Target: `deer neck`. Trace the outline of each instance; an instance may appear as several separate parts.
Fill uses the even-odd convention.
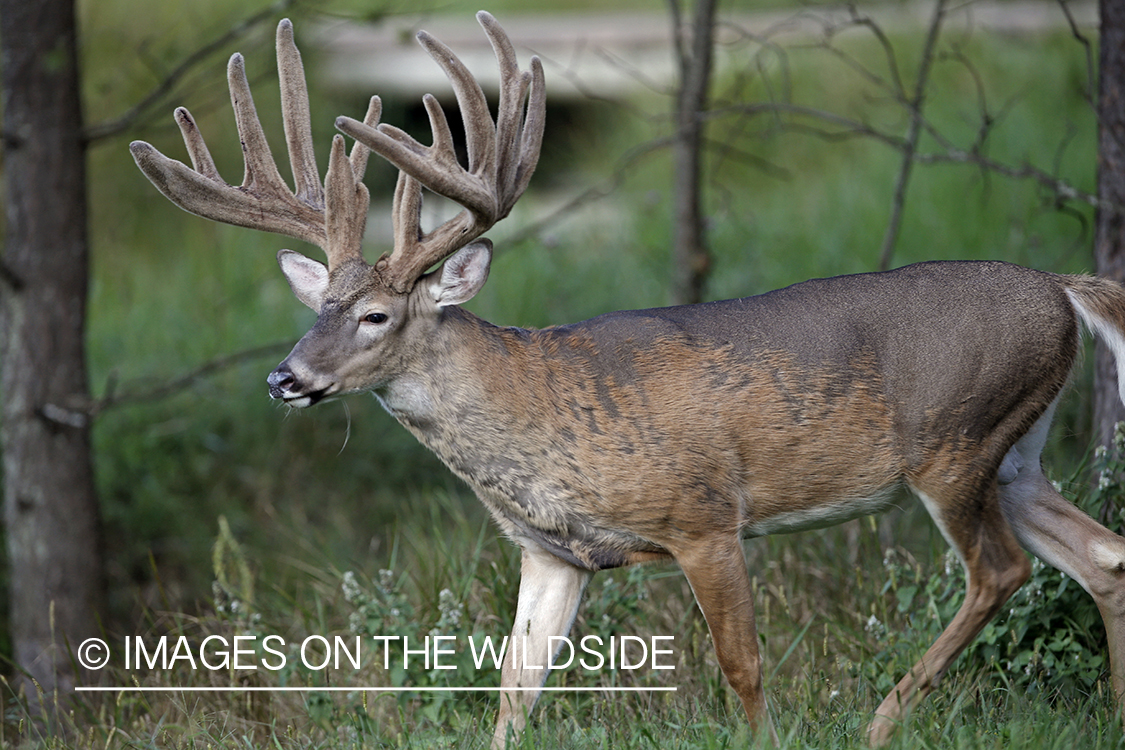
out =
[[[511,419],[495,404],[503,402],[504,379],[502,374],[519,368],[526,359],[528,332],[519,329],[499,328],[458,307],[445,308],[442,316],[399,375],[375,393],[384,408],[452,468],[463,474],[473,462],[472,455],[485,450],[494,454],[500,437],[511,428]]]

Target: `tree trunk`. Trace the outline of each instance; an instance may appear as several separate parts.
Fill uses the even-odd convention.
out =
[[[1103,207],[1097,211],[1095,235],[1095,263],[1099,275],[1125,282],[1125,213],[1106,206],[1125,206],[1125,5],[1118,0],[1100,0],[1100,46],[1098,107],[1099,139],[1097,168],[1099,197]],[[1116,370],[1112,355],[1099,341],[1095,361],[1094,426],[1099,444],[1110,446],[1115,423],[1125,419],[1125,410],[1119,398]]]
[[[85,157],[76,50],[76,27],[73,0],[0,0],[0,43],[2,50],[4,184],[6,192],[6,236],[0,264],[0,449],[3,455],[3,502],[8,561],[10,628],[14,661],[43,687],[46,708],[66,699],[76,678],[67,649],[75,650],[84,638],[94,635],[103,592],[98,506],[94,489],[88,419],[81,408],[88,396],[84,343],[88,262]]]
[[[1125,283],[1125,213],[1119,208],[1125,205],[1125,4],[1117,0],[1100,0],[1100,37],[1098,115],[1099,132],[1097,169],[1098,191],[1101,207],[1097,212],[1095,234],[1095,261],[1098,274]],[[1125,419],[1125,409],[1118,394],[1118,380],[1113,356],[1099,340],[1095,355],[1094,410],[1094,427],[1098,443],[1111,448],[1115,424]],[[1113,507],[1102,507],[1100,514],[1104,521],[1112,515]]]
[[[689,50],[680,18],[678,0],[672,0],[675,49],[678,53],[681,76],[676,108],[677,137],[674,147],[673,203],[674,221],[673,237],[674,271],[673,297],[676,304],[689,304],[702,301],[711,266],[711,259],[706,240],[706,228],[701,206],[703,123],[700,115],[706,109],[712,64],[712,35],[716,0],[695,0]]]

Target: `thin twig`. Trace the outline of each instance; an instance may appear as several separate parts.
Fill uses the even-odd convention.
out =
[[[853,6],[849,6],[853,22],[868,29],[876,39],[881,48],[889,70],[893,84],[889,88],[905,98],[906,89],[899,68],[893,45],[884,31],[871,17],[859,14],[858,9]]]
[[[677,61],[681,67],[681,76],[684,72],[684,61],[686,61],[688,53],[684,44],[684,30],[683,19],[681,10],[679,0],[669,0],[669,8],[671,16],[673,50]]]
[[[907,104],[907,93],[899,72],[894,49],[888,37],[873,19],[859,14],[855,7],[848,7],[852,15],[846,25],[867,28],[875,37],[883,52],[892,81],[889,82],[851,55],[831,44],[831,38],[841,29],[835,24],[824,27],[824,33],[828,37],[820,46],[834,56],[842,63],[873,85],[884,91],[895,101],[901,104]]]
[[[779,180],[784,180],[792,177],[791,171],[762,157],[739,148],[729,139],[720,140],[704,137],[701,145],[709,151],[716,154],[714,161],[718,164],[729,161],[752,166],[760,172]],[[712,168],[711,173],[718,171]]]
[[[1058,4],[1065,17],[1072,35],[1083,47],[1085,52],[1087,75],[1086,89],[1083,97],[1095,112],[1096,111],[1095,94],[1097,88],[1096,79],[1097,75],[1093,47],[1088,38],[1081,32],[1069,6],[1069,0],[1058,0]]]

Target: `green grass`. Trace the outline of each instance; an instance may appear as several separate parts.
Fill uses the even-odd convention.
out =
[[[358,606],[341,592],[344,573],[353,570],[369,596],[378,596],[381,570],[393,570],[389,597],[409,608],[409,618],[365,610],[371,626],[426,632],[442,620],[442,591],[449,588],[464,611],[463,632],[503,635],[513,617],[519,555],[495,531],[474,499],[368,397],[294,414],[278,410],[265,396],[264,377],[285,352],[278,351],[186,385],[173,397],[109,409],[99,417],[95,437],[112,594],[105,635],[112,644],[128,636],[281,634],[290,642],[311,634],[346,634]],[[122,138],[97,145],[90,158],[94,247],[89,358],[95,396],[145,390],[217,357],[274,342],[293,342],[310,326],[313,315],[293,299],[272,258],[287,239],[210,224],[171,207],[136,171]],[[748,544],[773,711],[784,747],[860,747],[863,727],[891,680],[932,637],[899,607],[882,562],[887,538],[925,572],[939,563],[944,544],[917,507],[882,521]],[[706,200],[716,264],[708,295],[715,298],[756,293],[814,276],[873,270],[888,214],[898,156],[884,146],[856,140],[837,143],[771,130],[764,121],[726,118],[711,125],[713,139],[732,142],[753,160],[711,157]],[[44,734],[12,700],[0,729],[0,746],[98,747],[486,747],[496,705],[492,696],[448,700],[354,694],[85,695],[60,718],[65,731]],[[726,688],[685,580],[666,566],[596,576],[576,631],[677,635],[677,670],[636,679],[678,686],[678,693],[626,697],[551,696],[542,701],[524,747],[738,748],[751,739],[736,700]],[[566,323],[610,310],[666,304],[670,285],[668,154],[658,152],[633,164],[614,191],[582,212],[517,245],[500,244],[489,284],[470,307],[496,323],[519,325]],[[1072,215],[1055,211],[1037,186],[951,166],[915,169],[895,263],[937,258],[1000,258],[1055,271],[1088,270],[1090,236]],[[1094,119],[1076,91],[1084,78],[1081,49],[1064,34],[1027,38],[980,35],[958,42],[974,60],[1001,120],[988,143],[989,155],[1018,164],[1026,158],[1091,190],[1094,176]],[[898,747],[1121,747],[1104,677],[1091,690],[1027,694],[986,660],[963,661],[895,739]],[[83,4],[89,120],[98,122],[122,111],[183,56],[248,12],[227,0],[146,6],[143,22],[135,4],[122,1]],[[607,182],[629,148],[665,133],[669,100],[649,96],[632,103],[644,118],[607,105],[580,111],[574,131],[549,135],[550,161],[568,169],[538,176],[511,224],[541,214],[555,193]],[[905,131],[901,113],[816,48],[789,52],[794,99]],[[171,103],[191,105],[226,178],[237,182],[242,165],[224,91],[224,59],[235,47],[218,51]],[[965,67],[943,59],[926,110],[963,143],[973,139],[975,94]],[[1059,418],[1049,460],[1066,467],[1078,466],[1089,437],[1081,377]],[[178,685],[321,684],[324,674],[259,670],[252,673],[178,673]],[[130,134],[182,158],[168,108]],[[240,45],[257,79],[273,66],[270,25]],[[900,659],[880,670],[881,641],[865,627],[872,614],[903,639]],[[97,678],[105,684],[167,684],[167,674],[125,671],[117,661]],[[331,117],[345,110],[336,97],[313,93],[318,143],[328,143]],[[280,133],[273,82],[261,79],[254,94],[270,135]],[[737,89],[733,75],[719,82],[715,93],[760,101],[766,90],[757,76]],[[332,675],[349,685],[384,684],[394,678],[368,664],[359,674]],[[852,35],[847,48],[874,67],[881,64],[871,40]],[[894,36],[908,76],[921,38]],[[211,554],[223,517],[230,527],[216,565]],[[371,185],[386,185],[390,171],[371,165]]]
[[[509,548],[492,545],[487,525],[466,498],[439,493],[406,507],[383,570],[356,573],[349,593],[345,574],[293,530],[281,530],[278,546],[288,548],[288,567],[221,534],[213,572],[217,581],[212,601],[198,616],[150,608],[128,633],[154,643],[161,635],[190,638],[279,635],[292,645],[309,635],[352,637],[359,607],[382,602],[409,617],[367,609],[363,617],[382,633],[500,634],[510,626],[513,612],[504,592],[515,585],[519,560]],[[772,711],[784,748],[859,748],[865,725],[885,689],[883,670],[902,670],[902,663],[876,661],[887,637],[864,625],[867,611],[879,611],[887,628],[900,635],[899,651],[921,653],[931,635],[897,607],[899,588],[878,585],[890,571],[866,571],[861,563],[850,576],[826,576],[850,550],[862,560],[880,548],[876,525],[856,522],[850,528],[818,532],[799,545],[774,539],[752,542],[747,549],[758,576],[759,624]],[[451,748],[487,747],[497,705],[494,695],[380,695],[373,692],[235,693],[83,695],[60,719],[69,732],[43,735],[18,704],[11,704],[1,743],[83,748],[223,747],[335,748],[340,747]],[[545,696],[520,747],[575,748],[734,748],[754,742],[737,702],[723,682],[701,620],[682,576],[667,565],[599,575],[591,586],[574,634],[674,634],[675,671],[587,674],[571,669],[548,684],[676,686],[680,692],[621,695],[558,694]],[[909,717],[892,748],[1118,748],[1125,740],[1102,678],[1088,694],[1030,690],[999,666],[962,659],[927,703]],[[263,686],[496,685],[496,675],[487,669],[477,683],[467,665],[446,676],[415,666],[403,674],[384,670],[376,657],[359,669],[209,670],[125,670],[119,653],[95,684],[155,686]],[[124,634],[106,636],[115,648]],[[297,663],[295,650],[288,648],[289,666]]]

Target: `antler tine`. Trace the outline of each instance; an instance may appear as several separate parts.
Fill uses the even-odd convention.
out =
[[[276,47],[284,131],[294,180],[295,198],[312,206],[324,206],[324,192],[316,165],[311,128],[310,110],[305,75],[301,56],[295,44],[293,26],[289,19],[283,19],[278,26],[276,36]]]
[[[370,195],[365,185],[355,176],[352,161],[347,157],[343,135],[335,135],[325,182],[326,204],[325,219],[327,238],[325,249],[330,270],[342,266],[347,260],[362,259],[362,241]]]
[[[400,170],[396,185],[392,207],[392,221],[394,248],[413,248],[423,239],[420,229],[420,215],[422,203],[421,183],[405,171]],[[390,259],[385,262],[381,259],[381,269],[387,269]]]
[[[525,190],[539,157],[544,129],[545,91],[543,68],[538,56],[531,59],[531,71],[520,74],[513,45],[494,17],[484,10],[477,13],[478,21],[488,36],[502,71],[499,103],[496,124],[498,186],[500,190],[498,210],[500,218],[506,216],[518,198]],[[522,117],[522,104],[530,89],[525,122]]]
[[[509,195],[502,209],[502,215],[506,217],[514,204],[527,188],[539,160],[546,124],[546,92],[544,71],[541,61],[537,56],[532,56],[530,63],[530,81],[528,89],[528,102],[520,139],[519,159],[514,163]],[[517,101],[513,106],[518,119],[521,103]]]
[[[357,141],[353,146],[350,156],[351,166],[357,181],[361,181],[364,176],[370,153],[370,149]],[[363,122],[366,126],[374,128],[378,123],[381,116],[381,99],[377,96],[372,96],[369,102],[369,106]]]
[[[494,173],[496,149],[494,125],[485,95],[479,84],[462,62],[449,47],[425,31],[417,33],[417,41],[442,68],[453,88],[464,126],[470,174],[481,176],[487,183]],[[434,99],[433,107],[429,106],[431,123],[436,115],[444,122],[444,115]],[[501,66],[501,76],[512,73]]]
[[[530,72],[520,73],[513,45],[494,17],[482,11],[476,15],[490,40],[500,68],[501,92],[497,123],[492,120],[483,91],[461,61],[448,47],[423,31],[417,39],[450,79],[465,125],[469,164],[467,171],[457,161],[448,123],[438,101],[428,93],[423,99],[430,121],[434,142],[428,148],[398,128],[385,124],[373,128],[346,117],[337,118],[337,128],[372,149],[401,170],[394,201],[395,246],[391,255],[380,260],[378,265],[387,283],[398,292],[406,292],[429,267],[476,238],[507,215],[527,185],[539,155],[545,118],[545,99],[542,65],[533,57]],[[466,210],[425,235],[420,228],[421,186],[460,203]],[[529,107],[525,118],[522,112],[525,96]]]
[[[325,221],[327,241],[324,247],[330,271],[343,265],[350,260],[363,261],[362,242],[370,199],[368,190],[362,182],[370,150],[358,141],[353,146],[349,157],[346,153],[343,136],[337,134],[333,140],[328,169],[325,178]],[[371,98],[364,122],[372,128],[376,125],[381,114],[381,100],[376,96]]]

